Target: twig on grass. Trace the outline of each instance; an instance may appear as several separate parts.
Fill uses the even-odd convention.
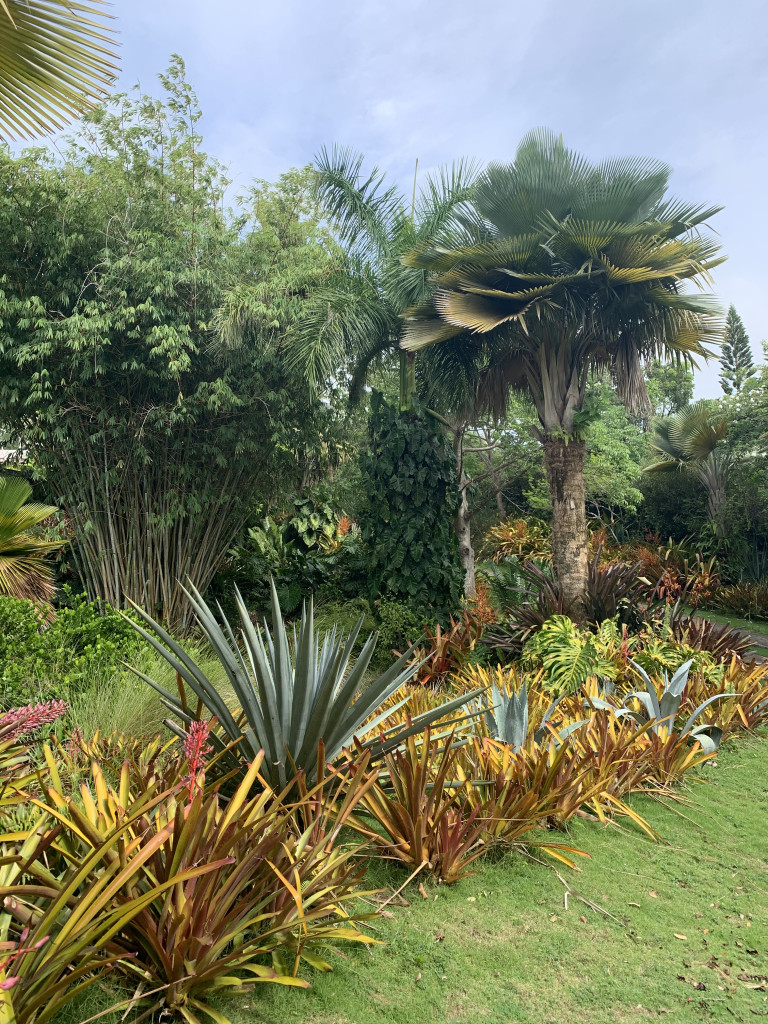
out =
[[[412,873],[400,887],[383,903],[379,907],[379,912],[385,907],[402,892],[402,891],[429,862],[425,859]]]

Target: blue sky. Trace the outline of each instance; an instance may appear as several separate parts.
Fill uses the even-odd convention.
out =
[[[155,76],[174,51],[182,55],[203,107],[206,149],[229,165],[236,189],[255,177],[273,178],[290,166],[306,164],[323,144],[352,145],[406,186],[412,179],[415,158],[423,171],[462,156],[503,160],[512,158],[518,139],[531,127],[546,126],[563,134],[567,144],[595,158],[628,154],[651,155],[673,166],[673,190],[684,198],[726,206],[713,221],[730,261],[717,271],[715,293],[741,312],[757,358],[768,327],[764,258],[757,241],[766,234],[768,67],[765,42],[768,15],[759,0],[642,0],[538,0],[534,3],[511,0],[324,0],[113,0],[122,49],[122,87],[139,81],[146,92],[156,89]],[[716,363],[700,374],[696,388],[701,395],[719,394]]]

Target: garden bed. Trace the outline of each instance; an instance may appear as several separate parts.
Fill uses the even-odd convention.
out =
[[[572,891],[565,908],[563,883],[553,869],[514,853],[495,863],[479,862],[476,873],[449,888],[415,880],[373,925],[378,938],[387,944],[368,950],[347,948],[335,962],[333,974],[314,974],[308,991],[281,990],[272,986],[220,1006],[235,1024],[420,1024],[455,1020],[467,1024],[514,1024],[633,1022],[666,1017],[681,1022],[751,1020],[768,1012],[768,735],[728,743],[715,762],[701,768],[705,785],[695,784],[687,793],[688,805],[662,805],[643,797],[634,804],[666,840],[655,844],[636,828],[575,823],[568,840],[591,855],[578,872],[558,869]],[[99,1011],[98,1000],[108,996],[97,993],[56,1020],[55,1024],[78,1024]],[[369,876],[371,886],[393,889],[401,885],[408,873],[376,866]],[[101,1019],[116,1024],[118,1015]],[[585,904],[575,892],[600,909]]]

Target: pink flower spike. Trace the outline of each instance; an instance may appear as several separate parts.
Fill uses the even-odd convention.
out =
[[[61,718],[69,709],[70,705],[65,700],[50,700],[35,704],[31,704],[11,710],[0,716],[0,741],[15,740],[33,733],[43,725],[52,723]]]
[[[190,726],[184,742],[184,752],[188,768],[188,786],[190,799],[194,798],[197,789],[202,788],[198,780],[200,775],[205,772],[205,759],[213,750],[213,746],[207,742],[214,719],[209,722],[199,720],[193,721]]]

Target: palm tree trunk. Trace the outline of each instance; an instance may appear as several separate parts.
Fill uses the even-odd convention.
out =
[[[464,595],[473,598],[476,594],[476,580],[475,575],[474,552],[471,542],[471,520],[467,492],[468,480],[464,471],[463,462],[463,445],[464,429],[457,429],[454,435],[454,452],[456,459],[458,481],[459,485],[460,505],[455,519],[454,526],[458,542],[460,559],[464,574]]]
[[[568,613],[576,621],[583,621],[585,615],[584,602],[588,579],[588,542],[586,518],[584,475],[585,443],[574,439],[548,438],[543,443],[546,472],[553,505],[552,527],[553,561]]]

